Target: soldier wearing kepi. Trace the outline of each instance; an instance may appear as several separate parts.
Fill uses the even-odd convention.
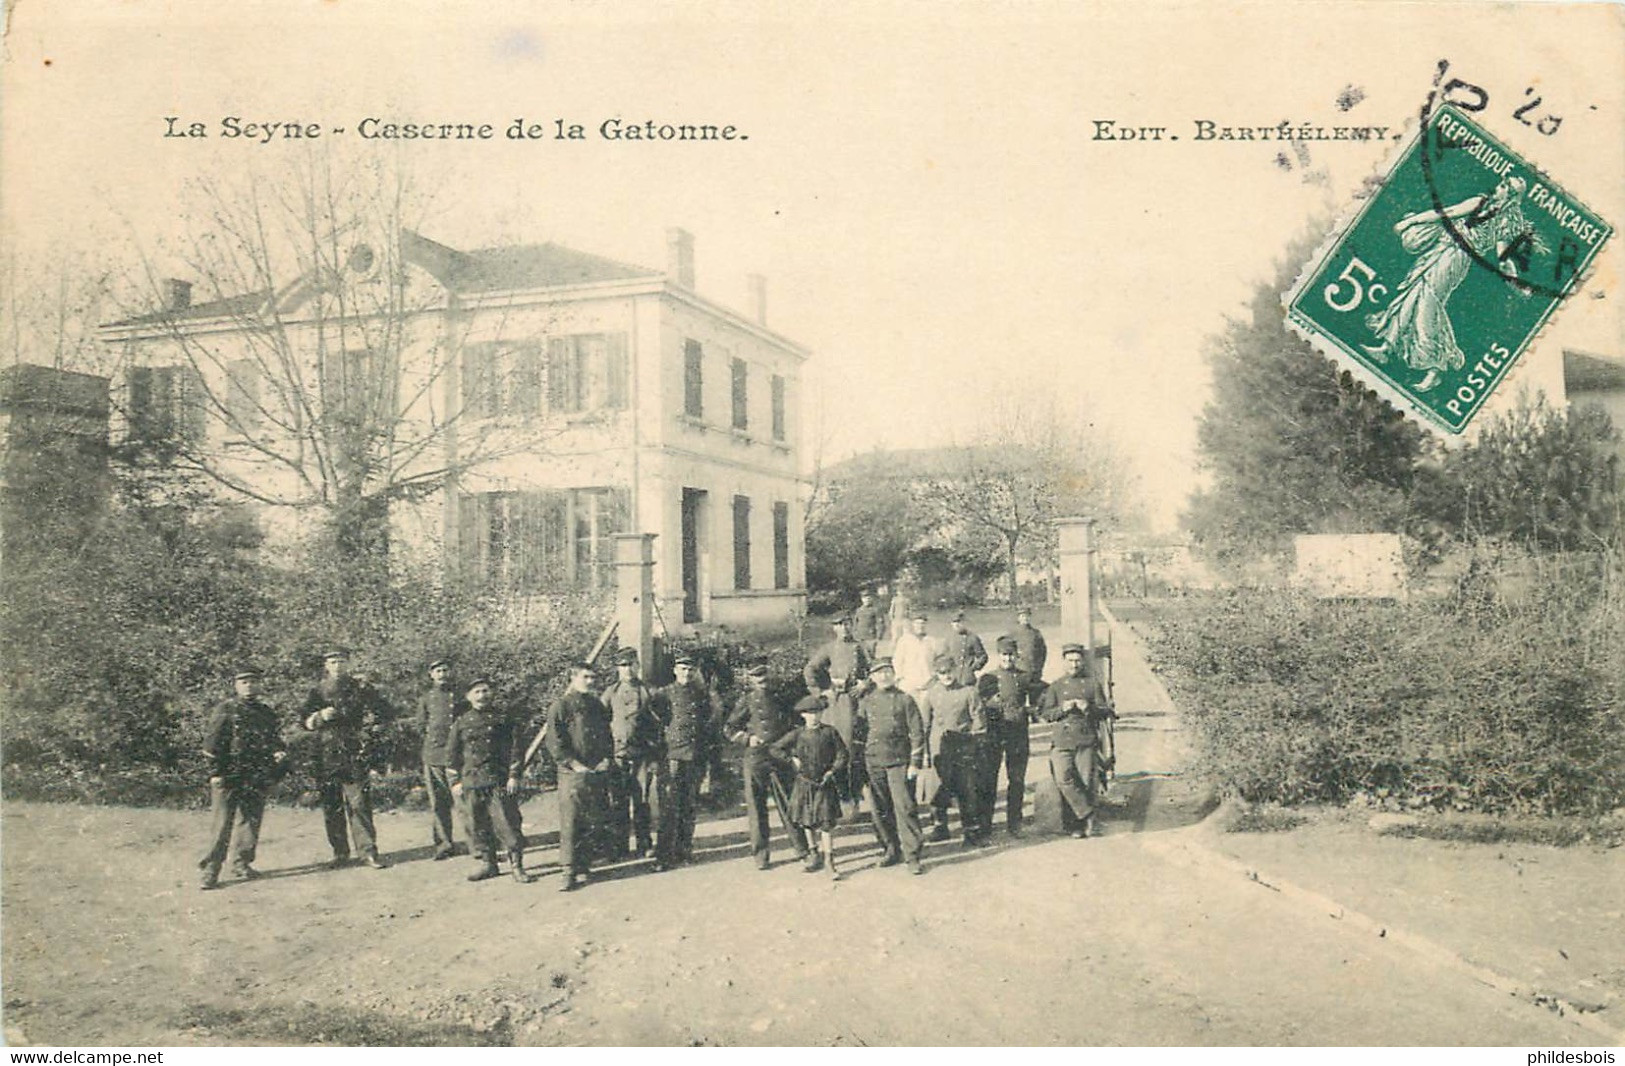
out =
[[[951,654],[943,653],[934,663],[938,678],[920,694],[918,702],[928,738],[930,763],[940,781],[935,796],[922,797],[934,807],[936,824],[932,834],[932,841],[948,840],[948,810],[950,802],[957,801],[965,846],[976,846],[984,841],[976,775],[979,738],[987,732],[986,716],[975,686],[960,684],[960,662]]]
[[[467,807],[474,854],[481,865],[467,880],[477,882],[498,876],[496,848],[499,839],[508,855],[514,879],[522,884],[532,881],[523,864],[523,839],[512,819],[507,798],[518,789],[524,755],[524,738],[518,722],[493,706],[490,679],[476,678],[467,689],[466,702],[450,724],[445,748],[450,789]]]
[[[667,793],[662,806],[656,870],[691,861],[700,780],[706,768],[713,734],[723,719],[722,708],[718,698],[697,675],[694,659],[685,653],[674,660],[675,681],[658,691],[667,712],[666,734]]]
[[[783,708],[775,705],[767,691],[768,667],[758,662],[746,671],[747,690],[728,719],[725,732],[735,742],[745,746],[741,764],[751,848],[757,870],[767,870],[770,865],[769,799],[776,805],[798,859],[805,860],[809,849],[802,831],[791,822],[789,806],[789,793],[793,780],[784,763],[774,755],[771,746],[797,725],[793,716]]]
[[[890,866],[906,860],[913,874],[924,873],[921,861],[923,834],[914,810],[911,785],[923,764],[926,750],[926,733],[920,710],[911,696],[899,689],[891,659],[878,659],[870,673],[876,687],[862,698],[859,715],[865,731],[864,755],[872,798],[872,819],[885,851],[880,866]]]
[[[866,654],[871,661],[876,657],[879,643],[885,638],[887,630],[886,614],[876,603],[874,594],[871,590],[865,589],[860,594],[861,604],[854,610],[852,622],[855,639],[863,646]]]
[[[336,868],[349,864],[352,840],[364,864],[374,869],[387,868],[378,854],[370,796],[370,779],[380,753],[374,739],[377,728],[394,713],[371,686],[363,684],[347,673],[348,652],[335,646],[324,655],[324,675],[306,698],[301,719],[302,728],[318,734],[315,750],[315,770],[322,804],[326,834],[334,855],[331,865]]]
[[[1047,721],[1055,722],[1050,757],[1051,774],[1061,795],[1062,828],[1076,838],[1086,838],[1095,832],[1095,812],[1101,776],[1105,769],[1104,741],[1113,711],[1098,679],[1089,668],[1087,650],[1081,644],[1067,644],[1062,649],[1068,673],[1051,684],[1039,703],[1039,715]]]
[[[417,719],[418,730],[421,737],[424,780],[431,813],[435,861],[445,860],[455,854],[453,831],[453,814],[455,803],[450,784],[446,746],[455,713],[461,706],[451,683],[449,661],[440,658],[427,667],[431,684],[419,701]]]
[[[548,725],[547,746],[558,768],[558,798],[560,833],[559,858],[562,873],[560,891],[571,891],[586,876],[593,853],[593,843],[599,836],[594,823],[595,810],[601,806],[601,788],[615,752],[609,712],[591,690],[594,673],[592,665],[581,661],[572,668],[569,691],[551,708]]]
[[[664,727],[655,693],[638,676],[638,654],[635,648],[621,648],[616,658],[618,678],[605,689],[601,698],[610,711],[614,748],[610,823],[608,830],[614,852],[624,852],[631,834],[638,858],[653,852],[653,833],[658,821],[665,774]]]
[[[1031,624],[1032,611],[1030,607],[1022,606],[1017,609],[1017,626],[1009,635],[1017,644],[1016,667],[1029,675],[1034,682],[1042,682],[1047,659],[1047,646],[1042,632]]]
[[[1034,677],[1018,666],[1020,652],[1017,638],[1007,635],[997,641],[999,666],[979,677],[978,685],[989,719],[990,756],[983,767],[984,827],[991,832],[999,769],[1002,763],[1006,776],[1006,828],[1012,838],[1022,835],[1026,767],[1030,754],[1029,722],[1042,688]]]
[[[955,613],[952,620],[953,631],[948,640],[948,649],[955,658],[957,683],[962,686],[974,686],[978,672],[988,664],[988,657],[984,646],[979,636],[968,628],[966,611],[960,610]]]
[[[852,634],[850,620],[843,616],[838,616],[831,620],[833,638],[817,650],[809,659],[804,668],[803,674],[809,693],[831,698],[838,681],[842,692],[847,685],[862,681],[867,677],[869,657],[864,647]]]
[[[253,867],[266,796],[285,765],[286,754],[276,713],[258,698],[260,671],[246,667],[233,678],[234,696],[215,707],[205,732],[203,751],[208,766],[212,820],[212,843],[199,862],[202,890],[217,888],[221,866],[229,853],[233,855],[232,873],[241,879],[253,879],[261,876]]]

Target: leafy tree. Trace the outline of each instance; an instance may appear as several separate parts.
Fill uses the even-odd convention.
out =
[[[836,591],[851,600],[864,586],[893,581],[931,527],[931,515],[918,505],[906,482],[881,477],[874,470],[835,483],[822,492],[822,502],[810,512],[806,535],[807,578],[811,589]]]
[[[1236,559],[1285,549],[1294,534],[1314,532],[1397,532],[1413,518],[1410,499],[1418,462],[1430,447],[1426,433],[1286,328],[1281,298],[1310,249],[1303,240],[1291,249],[1273,281],[1257,287],[1248,320],[1233,320],[1208,346],[1214,393],[1199,422],[1198,443],[1211,484],[1192,498],[1185,524],[1220,559]]]

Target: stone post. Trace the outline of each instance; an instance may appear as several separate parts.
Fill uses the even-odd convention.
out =
[[[622,648],[635,648],[639,656],[639,667],[646,678],[652,669],[654,608],[653,570],[653,544],[656,534],[633,533],[614,535],[614,562],[616,577],[616,614],[619,643]]]
[[[1093,652],[1096,645],[1096,592],[1094,579],[1095,549],[1093,530],[1094,519],[1080,517],[1068,517],[1055,520],[1059,536],[1059,561],[1061,592],[1061,635],[1064,642],[1082,643]]]

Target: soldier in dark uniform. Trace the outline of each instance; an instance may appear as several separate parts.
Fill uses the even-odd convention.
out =
[[[1047,721],[1055,722],[1050,757],[1051,772],[1061,796],[1062,827],[1076,838],[1086,838],[1094,832],[1094,818],[1101,777],[1104,771],[1104,735],[1113,712],[1101,683],[1089,668],[1087,651],[1081,644],[1067,644],[1062,649],[1068,673],[1051,684],[1039,703],[1039,715]]]
[[[639,858],[653,853],[653,832],[658,823],[661,793],[665,775],[664,726],[654,691],[641,680],[637,673],[638,653],[634,648],[622,648],[616,657],[618,678],[605,689],[601,698],[610,711],[615,763],[612,772],[608,835],[613,853],[624,854],[630,834]]]
[[[662,869],[691,860],[699,786],[712,745],[712,737],[723,717],[720,701],[696,674],[693,657],[681,654],[674,661],[675,681],[658,691],[666,711],[667,792],[662,805],[656,869]]]
[[[926,733],[921,713],[912,697],[898,688],[891,659],[880,659],[873,665],[870,676],[877,686],[863,697],[860,704],[860,732],[864,734],[864,753],[872,798],[872,820],[885,852],[879,865],[888,867],[906,859],[913,874],[924,873],[921,858],[924,836],[913,807],[912,784],[923,764],[926,750]]]
[[[872,661],[877,654],[879,643],[886,637],[886,615],[876,603],[874,593],[866,589],[860,593],[861,604],[854,610],[852,621],[855,639],[863,646],[868,658]]]
[[[1042,682],[1047,659],[1047,646],[1041,631],[1031,625],[1031,608],[1024,606],[1017,609],[1017,627],[1009,636],[1015,640],[1017,646],[1016,667],[1029,675],[1034,682]]]
[[[956,661],[956,681],[959,686],[975,686],[978,672],[988,664],[988,656],[980,637],[969,629],[966,623],[966,612],[962,610],[956,612],[952,619],[953,631],[947,639],[947,648]]]
[[[558,768],[558,801],[560,830],[559,857],[561,869],[560,891],[573,890],[586,875],[601,833],[597,824],[603,805],[602,789],[614,755],[614,742],[609,711],[591,690],[595,669],[584,661],[572,667],[569,691],[552,706],[548,723],[547,746]]]
[[[767,691],[768,669],[765,664],[753,664],[746,672],[746,690],[729,717],[724,731],[734,742],[744,745],[741,766],[751,847],[757,869],[766,871],[770,865],[769,799],[776,805],[798,859],[805,860],[809,849],[802,831],[790,821],[789,792],[793,779],[785,763],[773,755],[771,745],[796,726],[791,713],[773,703]]]
[[[230,851],[234,856],[231,872],[242,880],[261,876],[253,867],[266,796],[285,765],[286,755],[277,714],[257,697],[261,676],[260,671],[247,667],[234,676],[234,696],[215,707],[205,732],[203,750],[209,773],[212,821],[212,843],[199,862],[202,873],[200,887],[204,890],[217,888],[222,864]]]
[[[985,841],[977,785],[978,752],[987,728],[985,711],[974,686],[959,683],[960,667],[955,655],[944,653],[935,662],[936,680],[920,694],[918,702],[928,738],[929,758],[941,783],[934,796],[925,797],[934,809],[936,822],[932,835],[932,841],[948,840],[948,810],[951,802],[957,800],[965,847],[977,846]]]
[[[525,744],[521,723],[492,705],[492,686],[487,678],[477,678],[470,684],[465,701],[451,722],[445,747],[450,789],[466,806],[474,855],[482,866],[467,879],[476,882],[499,876],[495,850],[499,839],[506,849],[515,881],[528,884],[532,879],[523,866],[524,839],[511,817],[507,796],[518,791]]]
[[[437,862],[455,855],[453,831],[453,813],[456,806],[450,785],[446,744],[455,714],[461,705],[450,681],[450,663],[443,659],[432,662],[428,669],[431,684],[418,703],[417,726],[422,742],[422,760],[425,786],[431,811],[434,849],[433,857]]]
[[[1002,763],[1006,776],[1006,825],[1011,837],[1021,837],[1025,791],[1025,773],[1030,753],[1029,721],[1043,686],[1018,666],[1019,656],[1018,641],[1012,636],[1003,636],[996,643],[1001,665],[979,677],[978,686],[989,717],[990,757],[983,767],[984,827],[991,832],[999,769]]]
[[[305,700],[301,721],[303,729],[317,733],[315,749],[315,771],[323,809],[325,830],[334,855],[331,865],[337,869],[350,863],[352,838],[363,864],[376,870],[388,867],[378,854],[370,797],[370,780],[382,751],[377,741],[379,727],[393,715],[393,711],[372,686],[363,684],[345,672],[349,653],[335,647],[324,655],[324,675]]]

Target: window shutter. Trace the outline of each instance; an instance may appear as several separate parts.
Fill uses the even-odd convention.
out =
[[[695,419],[703,418],[703,354],[700,342],[688,339],[685,343],[684,383],[684,413]]]
[[[472,346],[464,347],[462,355],[462,410],[464,415],[474,418],[486,417],[494,413],[489,407],[489,364],[488,349],[484,345]]]
[[[512,399],[507,412],[519,415],[538,415],[542,413],[542,391],[543,369],[542,354],[537,345],[527,344],[516,349],[514,355]]]
[[[732,427],[743,431],[748,428],[748,367],[744,359],[734,358],[731,363],[732,377]]]
[[[734,496],[733,501],[734,577],[734,587],[738,590],[747,590],[751,588],[751,553],[750,520],[751,502],[749,498],[744,496]]]
[[[549,338],[548,343],[547,368],[547,385],[549,409],[554,412],[569,412],[576,409],[572,405],[576,391],[573,346],[569,338]]]
[[[785,589],[789,588],[789,504],[782,502],[775,502],[773,506],[774,541],[774,589]]]
[[[771,398],[772,440],[782,443],[786,438],[786,382],[783,376],[775,374],[771,380]]]
[[[154,375],[151,367],[135,366],[128,369],[128,411],[129,435],[132,439],[143,440],[151,439],[155,422],[154,399]]]
[[[606,367],[605,371],[606,387],[605,406],[611,410],[625,410],[629,407],[630,371],[626,333],[608,334],[605,355]]]

